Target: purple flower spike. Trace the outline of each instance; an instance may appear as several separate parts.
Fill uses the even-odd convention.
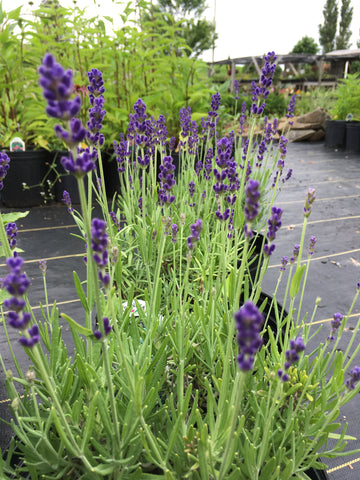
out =
[[[284,116],[289,119],[294,117],[295,107],[296,97],[295,93],[291,98],[289,104],[287,108],[287,114]],[[293,121],[289,121],[291,120],[288,121],[289,125],[293,125]]]
[[[109,318],[107,317],[103,317],[103,323],[105,335],[108,336],[111,332],[112,328],[110,324]]]
[[[250,179],[248,183],[245,190],[245,206],[244,211],[246,220],[250,223],[254,221],[258,214],[260,194],[259,188],[260,184],[257,180]]]
[[[68,209],[68,212],[71,213],[74,211],[72,207],[71,198],[69,193],[67,193],[69,192],[65,190],[64,189],[63,194],[62,202],[67,205]]]
[[[0,152],[0,190],[2,190],[3,186],[3,182],[6,175],[8,171],[9,167],[10,158],[8,156],[5,152]]]
[[[40,75],[39,83],[43,90],[43,94],[48,103],[46,111],[49,116],[65,120],[69,120],[74,117],[80,112],[81,104],[81,100],[79,96],[75,97],[72,101],[70,98],[73,93],[72,71],[70,70],[65,71],[61,65],[56,62],[54,57],[50,54],[46,54],[41,65],[38,70]]]
[[[174,175],[175,167],[172,162],[173,162],[172,156],[165,156],[160,166],[159,181],[160,179],[159,200],[160,205],[168,205],[174,202],[175,196],[171,194],[171,192],[175,184],[175,177]]]
[[[105,272],[105,269],[108,264],[108,260],[109,256],[108,251],[108,235],[106,231],[106,225],[105,221],[95,218],[91,221],[91,247],[94,253],[93,258],[97,266],[99,271],[98,275],[100,280],[105,287],[109,286],[110,282],[110,278],[109,274]]]
[[[312,188],[309,188],[308,191],[305,201],[304,210],[303,214],[306,218],[310,216],[312,209],[312,204],[314,203],[316,196],[316,189]]]
[[[31,348],[37,343],[38,343],[40,339],[39,330],[37,325],[33,325],[30,329],[27,330],[29,337],[21,336],[18,341],[19,341],[24,347]]]
[[[104,104],[104,99],[103,94],[105,91],[104,84],[101,71],[94,68],[88,74],[89,83],[88,90],[90,94],[89,97],[91,107],[89,110],[89,120],[87,124],[88,131],[87,136],[90,142],[94,145],[102,146],[104,143],[104,135],[100,133],[102,126],[102,122],[106,112],[103,108]]]
[[[16,223],[12,222],[11,222],[7,224],[5,230],[6,230],[6,234],[8,238],[9,245],[11,250],[14,250],[16,246],[17,241],[16,238],[18,229],[17,228]]]
[[[95,149],[91,154],[89,147],[84,150],[78,148],[78,152],[75,161],[71,152],[69,152],[68,157],[61,157],[61,163],[65,170],[66,170],[75,176],[79,178],[84,176],[91,171],[96,169],[96,165],[95,161],[97,157],[97,153]]]
[[[274,207],[273,206],[271,212],[273,213],[268,221],[268,228],[267,237],[270,242],[274,240],[276,237],[276,232],[278,231],[282,224],[281,222],[282,210],[281,208]]]
[[[238,367],[244,372],[252,370],[254,362],[254,358],[257,352],[261,347],[263,342],[260,334],[264,320],[263,316],[255,305],[251,301],[247,301],[234,315],[236,325],[236,328],[238,332],[237,336],[237,340],[239,348],[239,353],[237,357]]]
[[[300,356],[299,354],[304,351],[306,347],[301,337],[299,337],[295,340],[290,340],[290,349],[285,352],[286,361],[284,367],[286,371],[295,363],[299,360]],[[289,380],[289,376],[286,372],[285,374],[282,369],[278,369],[278,376],[283,382],[287,382]]]
[[[201,219],[198,219],[195,223],[190,226],[191,234],[187,239],[187,243],[188,247],[190,250],[194,248],[195,244],[200,240],[200,234],[202,230],[203,226],[202,221]]]
[[[356,366],[350,371],[350,377],[346,382],[346,386],[349,390],[353,390],[360,379],[360,367]]]
[[[303,341],[302,337],[299,337],[295,340],[290,340],[290,349],[285,352],[286,361],[284,365],[286,371],[290,368],[291,364],[292,365],[298,361],[300,357],[299,356],[300,353],[306,349],[305,345]]]
[[[337,332],[341,325],[341,323],[344,317],[343,316],[341,313],[336,313],[333,315],[333,319],[331,322],[331,330],[330,334],[327,338],[328,341],[333,341]]]
[[[311,236],[309,242],[309,247],[308,252],[309,256],[311,256],[313,255],[316,243],[317,240],[315,236]]]
[[[87,134],[86,129],[82,125],[80,120],[76,118],[72,118],[70,121],[70,131],[66,130],[59,125],[56,125],[54,129],[56,135],[70,148],[74,148],[84,140]]]

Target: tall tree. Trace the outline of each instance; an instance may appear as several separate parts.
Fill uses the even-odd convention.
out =
[[[323,11],[324,19],[324,23],[321,25],[319,25],[319,31],[320,37],[319,41],[324,53],[330,52],[335,49],[335,41],[337,28],[338,12],[338,6],[336,0],[327,0]]]
[[[351,5],[351,0],[342,0],[340,15],[339,33],[336,37],[336,49],[340,50],[344,49],[348,49],[350,46],[350,38],[352,33],[349,29],[353,16],[353,8]]]
[[[180,22],[181,28],[179,33],[185,42],[191,48],[193,56],[199,56],[202,52],[211,48],[217,37],[213,23],[202,17],[207,7],[206,0],[157,0],[157,5],[154,5],[154,12],[163,13],[171,16],[176,22]]]
[[[318,44],[316,42],[312,37],[305,36],[300,40],[299,40],[290,53],[299,54],[305,53],[310,54],[315,54],[318,52],[319,48]]]

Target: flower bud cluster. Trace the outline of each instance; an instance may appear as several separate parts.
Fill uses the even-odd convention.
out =
[[[91,223],[91,246],[93,253],[93,258],[98,268],[98,272],[99,278],[105,287],[109,286],[110,282],[110,276],[105,270],[108,264],[108,236],[106,230],[106,222],[100,219],[94,218]]]
[[[0,152],[0,190],[2,190],[3,186],[3,182],[5,177],[7,173],[8,172],[10,159],[8,155],[4,152]]]
[[[252,370],[254,362],[255,355],[262,345],[263,341],[260,334],[263,326],[264,318],[258,309],[251,301],[247,301],[234,315],[236,326],[238,332],[237,337],[237,341],[239,348],[239,352],[237,359],[239,369],[245,372]]]
[[[9,270],[9,274],[3,279],[3,286],[11,296],[11,297],[4,301],[4,306],[9,310],[7,314],[8,321],[10,326],[23,331],[23,336],[19,338],[19,342],[26,347],[33,347],[39,340],[39,331],[37,325],[33,325],[30,329],[25,330],[31,319],[31,314],[28,312],[23,312],[26,305],[24,297],[30,284],[30,280],[23,271],[24,260],[20,256],[15,256],[7,259],[6,264]]]

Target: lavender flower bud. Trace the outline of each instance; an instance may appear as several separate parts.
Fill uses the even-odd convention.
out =
[[[67,192],[69,191],[64,190],[63,193],[63,197],[61,201],[66,204],[68,208],[68,212],[71,213],[74,211],[72,207],[71,198],[69,193]]]
[[[81,100],[79,96],[75,97],[72,101],[70,98],[73,92],[72,71],[70,70],[64,71],[63,67],[55,61],[55,58],[50,54],[46,54],[38,71],[40,75],[39,83],[43,90],[43,94],[48,103],[46,111],[49,116],[65,120],[68,120],[74,117],[80,112],[81,104]]]
[[[16,246],[17,241],[16,238],[18,229],[17,228],[16,223],[12,222],[11,222],[7,224],[5,228],[7,237],[8,237],[8,242],[11,250],[14,250]]]
[[[233,315],[236,323],[236,328],[238,332],[237,336],[237,340],[239,348],[239,353],[237,357],[239,369],[245,372],[253,369],[254,359],[257,352],[260,348],[263,342],[260,334],[264,320],[263,316],[255,305],[250,301],[248,301]]]
[[[2,191],[4,178],[5,178],[9,168],[10,157],[9,159],[8,155],[4,152],[0,152],[0,191],[1,189]]]
[[[355,388],[356,384],[360,379],[360,367],[356,366],[350,371],[350,377],[346,382],[346,386],[349,390],[353,390]]]
[[[110,282],[110,277],[106,272],[105,274],[105,269],[108,263],[108,236],[106,232],[106,225],[105,221],[95,218],[91,221],[91,245],[93,252],[93,258],[98,267],[99,271],[98,275],[100,280],[104,286],[108,286]]]
[[[309,188],[308,191],[305,201],[304,210],[303,214],[306,218],[310,216],[312,209],[312,204],[314,203],[316,196],[316,189],[312,188]]]
[[[192,250],[197,242],[200,240],[200,234],[202,230],[203,226],[202,221],[201,219],[198,219],[195,223],[190,226],[191,234],[187,239],[187,244],[189,249]]]
[[[308,252],[309,256],[312,256],[314,252],[315,246],[317,240],[315,236],[311,236],[309,241],[309,245]]]
[[[331,330],[330,334],[327,338],[328,341],[333,341],[335,337],[334,336],[337,332],[339,328],[344,317],[343,316],[341,313],[336,313],[333,315],[333,319],[331,322]]]

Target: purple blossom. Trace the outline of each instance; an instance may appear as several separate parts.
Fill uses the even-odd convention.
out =
[[[250,223],[254,221],[258,214],[259,210],[259,205],[260,193],[259,189],[260,183],[256,180],[251,179],[247,184],[245,191],[245,206],[244,211],[246,220]]]
[[[251,301],[247,301],[234,315],[237,332],[237,341],[239,348],[239,353],[237,357],[238,367],[244,372],[252,370],[254,362],[255,355],[262,345],[263,341],[260,334],[264,320],[263,316],[255,305]]]
[[[27,312],[23,312],[26,303],[23,297],[25,294],[30,284],[30,280],[23,271],[24,260],[18,256],[8,258],[6,262],[9,272],[3,281],[3,286],[11,296],[10,298],[4,300],[4,306],[10,310],[7,314],[9,325],[14,328],[24,330],[31,319],[31,314]]]
[[[302,337],[298,337],[298,338],[294,340],[294,339],[290,340],[290,349],[285,352],[286,361],[284,365],[286,371],[290,368],[291,364],[292,365],[298,361],[300,357],[299,356],[300,353],[305,350],[305,345],[303,340]]]
[[[39,83],[43,90],[43,97],[47,100],[48,104],[46,112],[49,116],[65,120],[69,120],[74,117],[80,112],[81,104],[81,100],[79,96],[76,96],[73,100],[69,100],[73,93],[72,71],[70,70],[65,71],[61,65],[56,62],[52,54],[46,54],[41,65],[38,70],[40,76]]]
[[[254,82],[252,82],[251,87],[252,101],[251,112],[256,115],[259,115],[263,113],[265,106],[265,102],[262,100],[266,100],[269,94],[269,90],[271,86],[273,81],[273,77],[276,69],[276,62],[275,64],[276,57],[274,52],[269,52],[264,58],[264,65],[261,72],[259,83],[258,85]]]
[[[282,179],[283,184],[284,183],[291,178],[293,172],[294,171],[290,168],[287,173],[285,178]]]
[[[353,390],[360,379],[360,367],[356,366],[350,371],[350,377],[346,382],[346,386],[349,390]]]
[[[295,93],[291,98],[288,105],[287,110],[287,114],[284,116],[289,119],[294,117],[295,107],[296,97]],[[289,125],[293,125],[293,121],[288,121]]]
[[[315,200],[316,196],[316,189],[312,188],[309,188],[307,194],[305,201],[304,209],[303,213],[304,217],[308,218],[310,215],[312,210],[312,206]]]
[[[315,236],[311,236],[309,241],[309,245],[308,252],[309,256],[312,256],[314,252],[315,246],[317,240]]]
[[[69,192],[65,190],[64,189],[63,194],[62,202],[66,204],[68,208],[68,212],[71,213],[74,211],[72,207],[71,198],[69,193],[67,193]]]
[[[204,178],[208,180],[211,178],[212,165],[213,155],[214,157],[213,149],[211,148],[209,148],[207,152],[205,157],[204,172]]]
[[[111,211],[112,212],[109,212],[110,217],[112,220],[114,224],[117,229],[117,231],[120,231],[120,226],[119,221],[117,217],[115,212]]]
[[[221,97],[219,93],[217,92],[216,94],[212,95],[211,105],[211,109],[208,113],[207,119],[204,126],[205,128],[209,133],[210,137],[214,136],[217,121],[218,113],[217,113],[220,106],[221,101]]]
[[[90,94],[89,97],[91,107],[89,110],[89,120],[87,124],[88,131],[87,136],[90,142],[94,145],[102,146],[104,143],[104,135],[100,133],[102,126],[102,122],[106,112],[103,108],[104,104],[104,98],[103,94],[105,91],[104,84],[101,71],[94,68],[88,74],[89,83],[88,90]]]
[[[16,246],[17,240],[16,241],[17,232],[18,230],[15,222],[11,222],[6,225],[5,229],[8,240],[9,245],[11,250],[14,250]]]
[[[39,266],[41,273],[42,271],[43,276],[47,275],[46,274],[47,268],[47,263],[45,259],[43,259],[39,261]]]
[[[177,224],[172,224],[171,229],[171,234],[172,238],[171,239],[173,243],[176,243],[177,240],[178,226]]]
[[[165,119],[164,115],[159,115],[157,122],[156,120],[154,139],[155,139],[155,143],[162,146],[163,147],[163,152],[165,152],[165,147],[168,133],[166,126]]]
[[[197,242],[200,240],[200,234],[202,230],[203,226],[202,221],[201,219],[198,219],[195,223],[190,226],[191,233],[189,237],[187,239],[187,244],[189,249],[192,250]]]
[[[69,125],[69,131],[65,129],[59,124],[54,127],[54,131],[58,138],[62,140],[70,149],[75,147],[81,143],[85,138],[87,134],[86,129],[82,125],[80,120],[76,118],[71,118]]]
[[[295,246],[294,244],[293,255],[290,259],[290,263],[292,266],[297,259],[299,254],[300,249],[300,245],[298,244],[296,244]]]
[[[115,153],[116,157],[116,161],[118,162],[118,171],[120,172],[124,172],[125,170],[125,161],[129,158],[130,154],[130,151],[128,145],[128,141],[124,139],[124,137],[123,133],[120,133],[120,141],[118,144],[115,140],[113,143]]]
[[[331,322],[331,330],[330,334],[327,338],[328,341],[332,341],[336,338],[334,336],[337,332],[339,328],[344,317],[343,316],[341,313],[335,313]]]
[[[175,180],[174,175],[175,167],[173,164],[173,160],[171,156],[165,156],[162,161],[162,163],[160,166],[159,181],[160,179],[159,199],[160,205],[169,204],[173,203],[175,199],[175,196],[171,194],[171,192],[175,184]]]
[[[276,237],[276,233],[279,229],[281,226],[281,224],[282,208],[272,207],[272,211],[271,209],[272,214],[269,220],[268,221],[268,228],[267,237],[270,242],[274,240]]]
[[[186,107],[188,108],[184,108],[180,109],[179,114],[180,123],[181,129],[180,134],[181,140],[180,138],[179,146],[181,147],[185,146],[187,137],[189,136],[192,130],[191,119],[191,107]]]
[[[268,221],[268,229],[266,237],[270,243],[265,244],[263,248],[264,255],[271,256],[275,249],[275,244],[271,242],[275,240],[277,232],[281,226],[282,208],[272,207],[272,214]]]
[[[1,189],[2,191],[4,178],[5,178],[9,168],[9,164],[10,160],[9,156],[4,152],[0,152],[0,191]]]
[[[95,161],[97,157],[97,153],[94,149],[91,153],[89,148],[83,149],[77,148],[77,154],[75,160],[74,159],[72,152],[68,152],[68,157],[61,157],[61,163],[65,170],[66,170],[75,176],[79,178],[84,176],[91,171],[96,169]]]
[[[108,286],[110,282],[110,277],[108,273],[105,273],[105,269],[108,263],[108,236],[106,230],[106,222],[100,219],[94,218],[91,223],[91,246],[93,253],[93,258],[98,267],[99,273],[98,273],[100,281],[105,285],[103,286]]]
[[[39,342],[40,338],[38,326],[35,323],[31,328],[27,330],[27,335],[29,336],[21,336],[18,341],[21,344],[25,347],[30,348],[32,348],[35,344]]]
[[[299,360],[300,356],[299,354],[304,351],[306,347],[301,336],[296,339],[290,339],[290,349],[285,352],[285,356],[286,360],[284,366],[286,371],[295,363]],[[284,382],[289,381],[289,376],[280,369],[278,373],[279,378]]]
[[[190,181],[189,186],[189,193],[191,198],[192,198],[195,192],[195,183],[192,181]]]
[[[242,135],[246,121],[246,117],[247,107],[245,100],[242,104],[240,120],[239,119],[240,126],[239,130],[239,134]]]
[[[280,269],[281,271],[285,271],[286,270],[286,266],[288,263],[288,258],[289,257],[286,256],[282,257],[281,261],[281,265]]]
[[[135,145],[140,148],[146,148],[151,146],[154,134],[155,124],[152,120],[147,118],[146,110],[146,106],[141,98],[133,105],[134,114],[130,114],[129,119],[130,117],[128,128],[128,136],[127,134],[129,140],[134,140]]]
[[[239,98],[240,85],[238,80],[236,78],[234,81],[234,86],[235,100],[238,100]]]
[[[112,329],[110,322],[108,317],[103,317],[103,325],[105,336],[107,336],[111,333]],[[97,340],[99,340],[102,338],[102,334],[99,330],[95,329],[93,332],[94,335]]]

